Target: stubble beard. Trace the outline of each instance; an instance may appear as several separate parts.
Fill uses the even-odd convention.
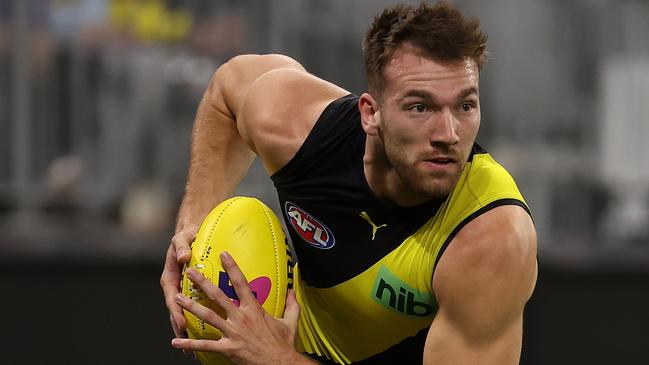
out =
[[[408,190],[414,195],[420,195],[428,199],[433,199],[446,198],[453,190],[461,174],[461,170],[450,173],[436,174],[438,173],[426,173],[422,171],[420,166],[412,165],[401,166],[395,165],[395,171],[403,183],[403,187]]]
[[[396,182],[397,186],[392,188],[402,194],[411,197],[421,197],[422,202],[424,200],[445,198],[452,192],[460,177],[463,169],[465,165],[465,161],[458,162],[460,167],[447,173],[426,171],[422,168],[421,164],[423,160],[422,156],[417,156],[411,161],[408,160],[408,155],[401,145],[388,139],[382,138],[386,158],[393,171],[396,176]]]

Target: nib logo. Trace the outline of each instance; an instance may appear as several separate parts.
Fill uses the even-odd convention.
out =
[[[434,297],[430,293],[411,287],[391,272],[383,265],[379,271],[371,294],[373,299],[380,304],[390,309],[407,315],[421,317],[429,316],[435,314],[437,310],[437,303]]]
[[[260,305],[264,304],[270,293],[272,284],[270,278],[263,276],[261,276],[249,282],[248,284]],[[225,272],[219,271],[218,286],[230,299],[232,299],[235,305],[239,306],[239,299],[234,288],[230,284],[229,275]]]

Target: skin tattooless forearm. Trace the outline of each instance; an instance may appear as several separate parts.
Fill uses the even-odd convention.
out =
[[[221,66],[214,74],[197,110],[192,136],[190,165],[185,194],[178,216],[177,232],[187,225],[198,225],[214,206],[232,194],[249,169],[255,154],[249,146],[251,142],[244,139],[238,118],[242,106],[250,88],[259,77],[272,70],[280,68],[289,68],[303,70],[301,65],[288,57],[277,55],[242,55],[234,58]]]
[[[255,156],[238,133],[234,115],[226,111],[220,110],[218,99],[222,99],[222,95],[214,95],[216,88],[211,86],[206,92],[199,105],[192,134],[191,155],[190,164],[185,194],[178,216],[176,231],[181,230],[187,224],[198,225],[214,206],[232,194],[247,172]],[[218,71],[211,83],[219,83]]]

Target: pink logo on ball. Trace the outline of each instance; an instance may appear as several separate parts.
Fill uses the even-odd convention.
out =
[[[255,297],[260,304],[263,305],[269,296],[272,285],[271,279],[265,276],[261,276],[249,282],[249,286]],[[220,271],[218,281],[218,287],[231,299],[235,305],[239,306],[239,299],[234,288],[230,283],[229,275],[226,272]]]

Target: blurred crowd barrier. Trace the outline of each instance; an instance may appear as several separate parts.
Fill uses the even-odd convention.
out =
[[[241,0],[1,0],[0,7],[0,248],[5,254],[47,256],[61,253],[145,258],[161,256],[173,230],[174,216],[183,192],[189,156],[190,133],[197,104],[213,72],[221,64],[238,53],[285,53],[302,62],[309,71],[359,94],[365,87],[360,41],[374,13],[393,1]],[[492,0],[457,0],[457,4],[468,13],[479,16],[489,37],[490,59],[481,77],[482,129],[478,140],[513,173],[531,206],[538,227],[541,259],[562,265],[647,267],[649,260],[649,153],[644,145],[649,138],[649,3],[641,0]],[[238,193],[257,196],[276,208],[272,185],[257,163]]]

